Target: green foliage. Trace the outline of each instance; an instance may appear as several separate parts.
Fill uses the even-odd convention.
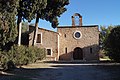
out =
[[[16,22],[14,21],[16,21],[15,17],[16,19],[16,14],[17,12],[16,7],[18,6],[18,2],[17,1],[19,0],[1,0],[0,3],[0,48],[1,48],[6,45],[6,44],[10,42],[14,42],[16,38],[17,34],[16,26]]]
[[[21,31],[23,32],[20,33],[24,33],[28,31],[29,27],[29,26],[28,22],[22,22],[22,27]]]
[[[3,15],[1,16],[5,16],[6,20],[1,20],[0,29],[0,44],[3,45],[4,45],[10,41],[13,42],[15,41],[17,35],[16,26],[15,19],[15,15],[14,15],[11,13],[6,13]]]
[[[23,19],[25,19],[29,21],[30,21],[36,18],[36,14],[39,10],[40,13],[42,8],[43,10],[45,8],[47,4],[47,0],[23,0],[19,1],[19,7],[17,9],[18,12],[18,16],[23,17]]]
[[[19,1],[20,0],[0,0],[0,12],[3,13],[7,11],[7,12],[12,13],[14,12],[15,14],[17,12],[16,9],[17,8],[19,4],[18,5]]]
[[[11,61],[16,65],[25,65],[29,63],[33,63],[37,60],[41,60],[45,58],[46,53],[45,49],[41,49],[36,47],[30,46],[31,47],[23,46],[22,45],[20,46],[15,45],[10,48],[12,49],[7,52],[3,51],[0,53],[0,62],[2,66],[3,64],[3,67],[6,67],[7,62]]]
[[[111,32],[108,37],[105,43],[106,44],[105,47],[108,54],[110,58],[116,61],[120,61],[120,26],[117,26],[111,30]]]
[[[1,0],[0,3],[0,47],[4,46],[5,45],[10,42],[14,42],[16,38],[17,34],[16,23],[16,14],[18,19],[17,21],[19,25],[19,23],[20,23],[22,19],[25,19],[29,21],[34,20],[32,19],[36,18],[36,14],[40,15],[39,16],[39,18],[49,21],[51,24],[52,22],[52,27],[54,27],[54,28],[58,25],[58,21],[57,17],[61,17],[59,16],[66,11],[66,8],[64,6],[69,4],[69,0]]]
[[[41,2],[45,4],[40,4],[40,2],[39,0],[39,4],[32,4],[37,7],[34,9],[36,16],[35,31],[34,32],[33,41],[32,45],[34,46],[36,42],[35,42],[37,38],[38,27],[39,19],[39,18],[50,22],[53,28],[56,28],[58,25],[58,17],[61,17],[59,16],[67,10],[65,7],[65,6],[69,4],[69,0],[45,0]],[[34,0],[36,1],[38,0]],[[42,7],[43,6],[45,7]]]
[[[29,21],[29,22],[35,18],[36,18],[36,15],[39,11],[40,13],[42,8],[43,10],[46,6],[47,2],[47,0],[20,0],[19,3],[19,7],[17,9],[18,15],[17,13],[18,19],[17,18],[18,32],[18,45],[22,44],[21,43],[21,36],[19,35],[21,35],[20,31],[21,25],[20,24],[22,21],[22,19],[25,19]]]
[[[106,29],[105,26],[101,26],[100,29],[101,29],[100,34],[100,45],[102,48],[103,50],[105,47],[105,43],[107,39],[109,34],[110,34],[111,30],[116,26],[108,26]]]
[[[55,28],[58,26],[58,17],[60,17],[60,15],[64,13],[67,9],[64,7],[69,4],[69,0],[47,0],[47,5],[45,9],[41,9],[43,10],[40,12],[38,12],[39,17],[44,20],[49,21],[51,24],[52,22],[52,27]]]
[[[39,18],[43,19],[50,22],[51,24],[52,22],[52,27],[54,27],[54,28],[58,25],[58,21],[57,17],[61,17],[59,16],[67,10],[65,7],[65,6],[69,4],[69,0],[20,0],[19,3],[19,7],[17,8],[18,16],[23,17],[23,19],[25,19],[29,21],[30,21],[36,18],[36,14],[39,15]]]

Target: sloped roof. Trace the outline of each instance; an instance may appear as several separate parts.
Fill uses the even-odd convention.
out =
[[[39,27],[37,28],[45,31],[56,33],[58,34],[60,33],[50,30],[49,30],[42,28]],[[31,27],[35,28],[35,26],[29,25],[29,27]]]

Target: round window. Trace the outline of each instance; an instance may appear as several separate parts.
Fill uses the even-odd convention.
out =
[[[81,37],[81,32],[80,31],[76,31],[74,34],[74,38],[76,39],[80,39]]]

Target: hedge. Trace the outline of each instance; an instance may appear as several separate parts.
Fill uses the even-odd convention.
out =
[[[8,61],[10,63],[14,62],[12,63],[16,66],[17,64],[17,66],[26,65],[30,63],[33,63],[37,61],[35,60],[41,60],[45,58],[46,54],[46,51],[43,47],[43,49],[31,46],[29,47],[21,45],[21,46],[14,45],[14,47],[13,45],[9,51],[0,51],[0,64],[1,64],[3,68],[7,68],[8,67],[7,63],[8,65]]]

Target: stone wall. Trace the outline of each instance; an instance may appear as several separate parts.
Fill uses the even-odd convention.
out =
[[[40,48],[42,48],[51,49],[52,51],[52,55],[47,55],[48,59],[45,60],[56,60],[58,57],[58,34],[59,33],[48,30],[40,28],[38,30],[38,34],[41,34],[42,39],[42,43],[36,43],[36,46]],[[30,33],[29,36],[29,45],[32,45],[33,40],[34,28],[35,27],[31,26],[29,28]]]
[[[60,33],[59,47],[60,59],[63,60],[73,60],[73,53],[75,48],[78,47],[82,48],[83,52],[83,60],[98,60],[99,58],[98,52],[99,50],[99,35],[98,26],[86,26],[76,27],[78,26],[74,27],[69,26],[65,27],[58,27],[58,33]],[[73,36],[76,31],[78,31],[82,34],[81,35],[80,39],[75,39],[74,36]],[[90,52],[90,48],[92,48],[92,53]],[[66,54],[66,49],[64,48],[67,48],[67,52]]]
[[[47,59],[46,60],[74,60],[73,56],[75,51],[75,48],[81,48],[82,50],[83,55],[83,59],[81,60],[99,60],[99,53],[98,55],[99,47],[99,33],[98,26],[94,25],[96,26],[78,26],[74,27],[70,26],[58,27],[58,28],[57,32],[52,31],[40,28],[38,30],[38,34],[41,34],[42,36],[42,43],[36,43],[36,45],[37,47],[42,48],[51,49],[52,51],[52,55],[47,55]],[[33,25],[32,27],[29,27],[30,34],[29,35],[29,45],[32,45],[33,39],[34,29]],[[75,32],[80,32],[81,35],[79,39],[77,39],[73,36],[75,36]]]

